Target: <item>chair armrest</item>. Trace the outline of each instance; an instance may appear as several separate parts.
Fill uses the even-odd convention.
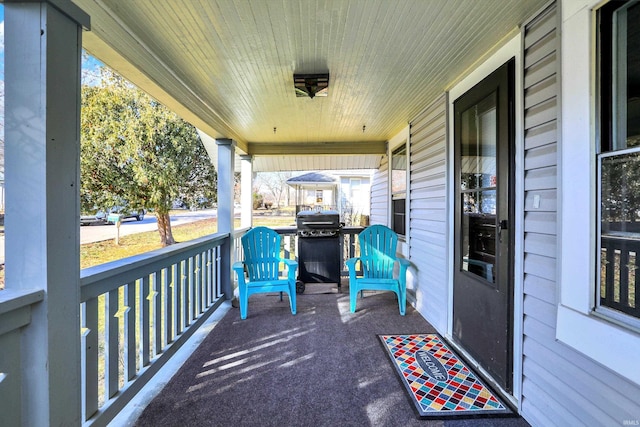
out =
[[[411,264],[410,261],[404,258],[396,258],[399,264],[399,273],[398,278],[403,285],[406,281],[406,273],[408,268]]]
[[[403,265],[403,267],[408,268],[411,264],[411,262],[405,258],[397,258],[397,260],[402,268]]]
[[[358,257],[354,257],[349,259],[345,261],[345,263],[349,269],[355,268],[356,263],[358,262],[360,258]]]
[[[296,278],[295,277],[298,266],[298,261],[294,260],[282,258],[279,260],[284,263],[287,267],[287,277],[288,281],[292,284],[295,283]]]
[[[233,265],[232,269],[238,272],[244,272],[244,263],[242,262],[235,262]]]
[[[296,260],[289,259],[286,259],[282,258],[281,261],[287,265],[289,267],[296,267],[297,269],[298,263]]]

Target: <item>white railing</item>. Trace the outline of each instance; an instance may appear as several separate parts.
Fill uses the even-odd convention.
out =
[[[28,325],[31,321],[31,314],[32,306],[42,301],[44,297],[44,291],[40,290],[28,291],[5,289],[0,292],[0,348],[2,352],[0,356],[0,397],[0,426],[21,425],[23,391],[22,387],[23,379],[23,369],[22,362],[23,358],[21,340],[22,328]]]
[[[229,234],[216,234],[154,251],[82,270],[81,275],[81,306],[83,406],[84,425],[106,425],[139,391],[220,304],[225,298],[221,291],[221,246],[229,240]]]

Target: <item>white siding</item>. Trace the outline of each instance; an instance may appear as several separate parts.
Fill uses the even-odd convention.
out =
[[[446,96],[442,95],[411,123],[410,152],[410,213],[410,258],[417,272],[416,306],[425,318],[440,331],[446,331],[447,283],[446,174]]]
[[[370,223],[388,225],[389,198],[388,171],[388,156],[384,155],[381,161],[380,168],[374,173],[370,189],[371,199]]]
[[[555,335],[557,304],[557,255],[558,133],[559,95],[558,62],[559,58],[558,19],[556,7],[551,7],[526,26],[524,36],[525,172],[524,274],[523,385],[522,415],[534,426],[563,425],[622,425],[625,420],[637,421],[640,417],[640,388],[556,340]],[[594,336],[593,345],[605,345],[607,338]],[[539,208],[534,207],[534,196],[540,196]]]

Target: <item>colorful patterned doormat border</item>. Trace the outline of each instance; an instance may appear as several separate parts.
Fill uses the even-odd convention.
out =
[[[510,408],[494,393],[480,381],[458,356],[454,354],[437,334],[418,334],[414,335],[378,335],[412,401],[420,418],[476,417],[481,416],[510,416],[514,415]]]

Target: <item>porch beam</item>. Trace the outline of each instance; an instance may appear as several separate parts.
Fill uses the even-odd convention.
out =
[[[6,233],[6,289],[43,291],[43,301],[32,306],[31,321],[21,332],[22,368],[22,389],[21,408],[9,408],[20,413],[16,425],[81,425],[80,322],[79,208],[80,166],[80,83],[82,27],[89,27],[89,17],[68,1],[5,2],[5,115]]]
[[[357,141],[353,142],[314,142],[310,143],[306,142],[280,143],[258,143],[254,142],[248,144],[248,152],[252,155],[352,155],[375,154],[386,154],[386,141]]]

